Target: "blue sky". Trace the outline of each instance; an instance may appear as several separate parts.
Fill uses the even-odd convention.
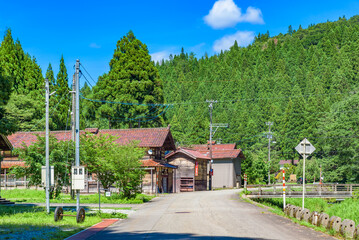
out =
[[[44,1],[8,1],[0,0],[0,32],[4,33],[7,28],[11,28],[14,38],[19,39],[25,51],[36,58],[44,74],[50,61],[56,74],[57,74],[60,57],[63,53],[69,75],[73,75],[73,65],[78,58],[95,79],[109,70],[108,64],[112,56],[118,40],[131,29],[137,38],[147,45],[153,59],[167,58],[170,53],[178,54],[183,46],[186,52],[194,52],[198,58],[207,52],[210,56],[221,50],[227,49],[235,39],[243,46],[248,45],[258,33],[264,33],[268,30],[271,36],[286,32],[290,24],[296,30],[300,23],[304,29],[311,23],[324,22],[328,20],[333,21],[344,15],[348,18],[359,13],[359,1],[349,0],[336,1],[332,0],[311,0],[291,1],[279,0],[275,1],[259,0],[244,1],[236,0],[181,0],[153,1],[143,0],[121,1]]]

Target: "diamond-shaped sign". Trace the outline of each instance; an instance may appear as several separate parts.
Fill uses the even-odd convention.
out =
[[[313,153],[315,150],[315,148],[306,138],[300,142],[295,148],[301,155],[306,154],[304,155],[309,155]]]

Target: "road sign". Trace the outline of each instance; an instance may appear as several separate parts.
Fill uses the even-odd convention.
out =
[[[315,151],[315,148],[306,138],[300,142],[295,148],[298,152],[299,153],[302,155],[309,155]]]
[[[305,188],[305,164],[306,156],[309,155],[315,151],[315,148],[306,138],[302,140],[295,148],[303,157],[303,184],[302,201],[302,209],[304,209]]]

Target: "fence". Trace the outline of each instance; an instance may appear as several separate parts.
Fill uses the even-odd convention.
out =
[[[305,184],[305,196],[315,198],[345,198],[353,196],[353,192],[359,192],[359,184]],[[267,198],[278,197],[282,196],[283,192],[283,185],[248,185],[246,190],[250,191],[249,197],[256,198]],[[293,198],[302,197],[303,184],[294,184],[292,185],[286,185],[286,197]]]

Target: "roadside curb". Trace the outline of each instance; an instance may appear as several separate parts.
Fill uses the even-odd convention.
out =
[[[103,219],[102,222],[96,224],[90,227],[71,236],[65,239],[66,240],[81,240],[86,239],[105,229],[106,228],[116,222],[120,220],[118,219]]]

